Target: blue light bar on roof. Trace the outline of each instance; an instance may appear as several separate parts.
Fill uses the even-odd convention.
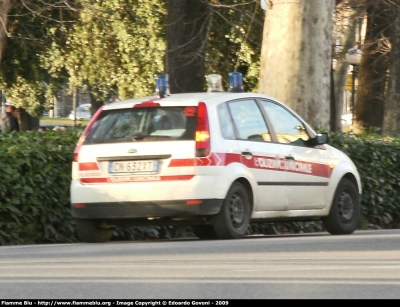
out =
[[[244,92],[243,85],[243,81],[242,74],[238,72],[232,72],[230,73],[229,74],[229,87],[228,92]]]
[[[160,96],[160,98],[165,98],[163,97],[170,95],[169,90],[168,75],[162,75],[156,77],[156,85],[155,94]]]

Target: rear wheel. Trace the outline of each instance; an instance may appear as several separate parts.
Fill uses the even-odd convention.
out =
[[[246,235],[250,219],[251,209],[248,193],[241,183],[236,182],[231,187],[227,194],[226,198],[223,203],[223,205],[219,213],[212,218],[212,225],[218,238],[223,239],[236,239],[241,238]]]
[[[191,227],[194,234],[200,239],[205,239],[203,240],[212,239],[216,239],[217,237],[216,232],[215,234],[214,228],[210,225],[192,225]]]
[[[349,234],[354,232],[357,228],[360,218],[360,202],[359,193],[356,185],[351,181],[347,179],[342,179],[339,184],[336,190],[329,215],[322,219],[324,225],[327,231],[332,234]]]
[[[76,227],[79,239],[84,242],[91,243],[99,243],[106,242],[110,240],[113,234],[113,228],[101,228],[101,226],[96,220],[84,219],[76,219]]]

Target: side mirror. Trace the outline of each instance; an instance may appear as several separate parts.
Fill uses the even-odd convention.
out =
[[[319,135],[318,133],[314,139],[314,145],[317,146],[315,145],[320,145],[327,144],[329,141],[329,137],[327,133],[320,133]]]

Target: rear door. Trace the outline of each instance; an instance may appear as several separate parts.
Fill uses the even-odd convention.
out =
[[[250,175],[257,183],[257,187],[254,192],[255,196],[255,211],[279,211],[286,210],[287,205],[285,179],[285,171],[282,167],[282,155],[279,144],[275,144],[271,142],[271,136],[261,110],[254,99],[242,99],[228,102],[228,106],[235,126],[242,163],[247,166]]]

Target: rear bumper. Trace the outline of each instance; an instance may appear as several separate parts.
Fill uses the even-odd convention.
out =
[[[203,199],[200,204],[187,204],[185,200],[163,201],[152,202],[148,201],[130,202],[113,202],[91,203],[75,203],[71,204],[72,213],[75,218],[100,219],[114,219],[160,217],[178,217],[201,216],[217,214],[222,206],[223,200],[221,199]]]

